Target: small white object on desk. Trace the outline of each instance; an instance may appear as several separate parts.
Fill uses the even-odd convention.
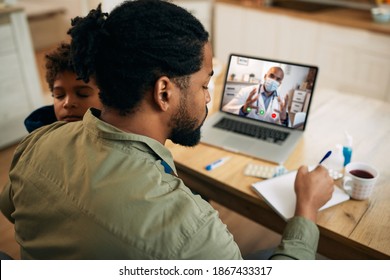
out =
[[[378,23],[385,23],[390,22],[390,5],[383,5],[381,6],[375,7],[371,9],[371,13],[374,21]]]
[[[335,180],[337,180],[343,177],[344,159],[343,151],[343,147],[339,144],[337,144],[335,149],[332,151],[328,157],[321,160],[320,164],[321,164],[328,169],[329,173],[330,176]]]
[[[285,174],[287,171],[282,165],[275,167],[276,166],[272,166],[257,164],[248,164],[245,169],[244,171],[244,175],[249,176],[257,177],[267,179]]]

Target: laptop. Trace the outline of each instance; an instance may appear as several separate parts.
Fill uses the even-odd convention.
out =
[[[236,54],[230,54],[228,62],[228,68],[226,73],[219,111],[208,117],[203,125],[201,142],[207,144],[275,163],[283,164],[292,152],[305,131],[309,114],[310,107],[318,72],[318,66],[308,65]]]

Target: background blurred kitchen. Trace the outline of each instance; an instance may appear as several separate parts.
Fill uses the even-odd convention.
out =
[[[174,2],[188,9],[198,17],[210,32],[214,50],[216,69],[222,69],[230,53],[239,53],[268,58],[318,65],[320,70],[317,86],[338,90],[349,93],[363,95],[390,102],[390,0],[345,0],[341,1],[327,0],[213,0],[174,0]],[[110,11],[120,0],[0,0],[0,127],[2,132],[0,138],[0,149],[18,141],[26,132],[23,126],[23,120],[28,113],[43,104],[51,102],[44,77],[43,58],[45,53],[61,41],[68,40],[66,33],[70,25],[70,19],[80,15],[85,15],[101,1],[104,11]],[[372,8],[379,9],[384,16],[380,22],[373,18]],[[389,11],[389,21],[385,20],[386,11]]]
[[[210,33],[214,51],[214,67],[217,73],[222,73],[230,53],[235,53],[319,65],[319,78],[316,88],[327,88],[345,93],[362,95],[390,103],[390,11],[390,0],[375,1],[365,0],[346,0],[342,1],[322,0],[240,0],[174,0],[172,1],[186,8],[199,18]],[[70,19],[80,15],[85,15],[101,1],[104,11],[109,11],[121,0],[0,0],[0,191],[6,180],[12,155],[18,141],[28,133],[23,124],[25,117],[36,108],[52,102],[44,77],[44,55],[60,42],[68,39],[66,32],[70,25]],[[279,242],[280,236],[243,217],[212,202],[238,243],[243,254],[273,246]],[[0,215],[0,250],[7,252],[15,258],[19,258],[19,252],[13,236],[13,226]],[[247,75],[238,75],[244,79],[251,78]],[[260,240],[258,236],[269,237]]]

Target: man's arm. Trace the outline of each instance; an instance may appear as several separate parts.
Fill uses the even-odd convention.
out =
[[[310,260],[315,259],[319,238],[319,231],[316,225],[311,221],[300,216],[296,216],[289,220],[283,233],[281,242],[270,259],[275,260],[283,260],[281,259],[290,260],[294,260],[303,259]]]
[[[12,201],[11,184],[12,183],[8,182],[0,195],[0,207],[1,211],[8,220],[13,223],[15,222],[11,215],[15,210],[14,206]]]
[[[297,197],[295,216],[288,222],[283,234],[281,244],[279,245],[271,259],[315,259],[319,237],[319,231],[315,223],[316,222],[318,210],[331,198],[334,187],[333,181],[329,175],[327,169],[321,166],[309,173],[307,166],[301,166],[298,170],[294,186]]]
[[[334,187],[334,183],[332,179],[329,175],[328,171],[325,167],[318,165],[313,171],[309,172],[307,166],[301,166],[298,170],[294,185],[294,189],[297,197],[297,200],[295,212],[295,216],[300,216],[310,220],[316,222],[318,210],[331,198],[333,193]]]

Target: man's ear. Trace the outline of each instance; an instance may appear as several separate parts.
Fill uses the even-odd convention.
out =
[[[162,111],[167,111],[170,105],[171,105],[173,93],[174,86],[170,79],[166,76],[162,76],[156,81],[153,94],[153,97],[156,104]]]

